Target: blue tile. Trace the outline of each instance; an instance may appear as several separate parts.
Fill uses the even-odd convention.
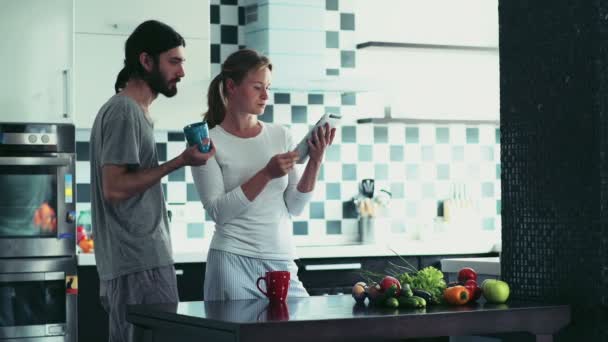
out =
[[[329,76],[339,76],[340,74],[340,70],[338,69],[333,68],[329,68],[327,69],[326,70],[326,75]]]
[[[76,142],[76,160],[79,161],[89,161],[90,159],[90,153],[89,146],[90,146],[89,142]],[[157,145],[157,152],[158,150],[158,143]]]
[[[244,25],[246,25],[245,12],[245,7],[241,6],[239,6],[238,9],[238,25],[242,27]],[[241,47],[238,48],[241,49]]]
[[[259,117],[263,122],[272,123],[274,120],[274,109],[273,105],[267,105],[263,114]]]
[[[388,164],[376,164],[375,167],[375,179],[378,180],[388,180]]]
[[[356,127],[354,126],[342,126],[341,130],[342,142],[345,143],[356,143],[356,136],[357,138],[356,131]]]
[[[407,217],[414,218],[418,217],[417,208],[417,204],[414,202],[409,202],[407,203],[406,204],[406,215]]]
[[[464,146],[453,146],[452,149],[452,161],[464,161]]]
[[[210,23],[213,24],[220,24],[220,6],[218,5],[210,5]]]
[[[295,106],[291,106],[291,122],[294,123],[307,123],[307,106],[297,106],[293,105]]]
[[[220,40],[221,44],[238,44],[238,25],[220,25]]]
[[[322,94],[308,94],[308,104],[311,105],[323,105],[324,103],[324,95]]]
[[[168,132],[167,136],[169,142],[175,141],[180,142],[185,142],[185,136],[183,132]]]
[[[501,179],[501,164],[496,164],[496,179]]]
[[[403,199],[404,197],[404,184],[402,183],[391,183],[390,187],[391,195],[392,193],[392,198],[399,199]]]
[[[308,235],[308,222],[302,221],[297,221],[293,222],[293,235]]]
[[[341,94],[341,105],[356,105],[356,94],[354,93],[345,93]]]
[[[390,148],[390,160],[393,161],[403,161],[404,159],[404,150],[403,146],[399,145],[391,145]]]
[[[325,106],[325,112],[327,113],[336,114],[340,114],[341,112],[340,107],[336,106]]]
[[[160,161],[166,161],[167,159],[167,147],[166,143],[156,143],[156,147],[158,159]]]
[[[341,13],[340,16],[340,29],[343,30],[355,30],[355,15],[352,13]]]
[[[331,200],[337,200],[341,199],[341,184],[339,183],[326,183],[326,199]]]
[[[467,144],[474,144],[479,143],[479,129],[475,127],[476,128],[474,128],[468,127],[470,128],[466,128],[466,140]]]
[[[418,143],[419,141],[419,131],[418,127],[406,127],[405,130],[406,139],[406,143]]]
[[[341,67],[344,68],[355,68],[356,66],[355,55],[355,51],[347,51],[343,50],[340,54],[341,62]]]
[[[326,0],[326,10],[331,11],[337,11],[338,9],[338,0]]]
[[[357,180],[357,176],[356,165],[352,164],[343,164],[342,167],[342,180]]]
[[[500,144],[500,140],[501,136],[500,132],[500,128],[496,128],[495,131],[495,140],[496,144]]]
[[[437,165],[437,179],[442,180],[448,180],[450,177],[450,168],[448,164],[441,164]]]
[[[483,218],[482,223],[482,229],[484,230],[488,230],[490,231],[495,230],[495,219],[493,218]]]
[[[482,185],[482,197],[487,198],[495,197],[494,196],[494,183],[492,182],[483,182]]]
[[[321,165],[319,172],[318,179],[319,181],[323,181],[325,179],[324,177],[325,171],[324,173],[325,168],[324,165]]]
[[[326,31],[326,48],[339,48],[339,32],[335,31]]]
[[[358,218],[359,215],[356,208],[354,203],[351,199],[347,201],[343,201],[342,204],[342,215],[344,219],[345,219],[349,218],[354,219]]]
[[[501,204],[501,200],[497,200],[496,203],[496,213],[497,215],[501,215],[501,209],[502,211]]]
[[[358,148],[358,161],[372,161],[373,157],[372,152],[372,146],[370,145],[359,145]]]
[[[187,226],[187,238],[190,239],[204,238],[204,224],[202,223],[188,223]]]
[[[310,202],[309,215],[310,219],[321,219],[325,218],[324,209],[324,203],[322,202]]]
[[[190,202],[200,202],[200,200],[196,187],[193,183],[187,183],[187,201]]]
[[[419,177],[419,166],[414,164],[410,164],[406,165],[406,179],[409,180],[417,180]]]
[[[290,104],[290,94],[288,93],[275,93],[274,96],[274,104]]]
[[[79,203],[90,203],[91,201],[90,191],[91,185],[89,184],[78,184],[77,182],[76,187],[76,202]]]
[[[494,159],[494,150],[493,146],[482,146],[481,149],[481,160],[484,161],[493,161]]]
[[[331,161],[340,161],[341,159],[341,146],[338,144],[332,144],[327,148],[326,153],[326,160]]]
[[[450,139],[449,128],[447,127],[437,127],[436,130],[436,142],[439,144],[448,144]]]
[[[421,156],[423,161],[433,161],[434,159],[434,147],[432,146],[422,146],[421,152]]]
[[[185,168],[180,168],[171,172],[168,176],[168,181],[185,181]]]
[[[377,143],[388,143],[388,127],[384,126],[374,126],[374,142]]]
[[[206,210],[204,210],[205,221],[213,221],[212,217],[208,214]]]
[[[342,233],[341,226],[341,221],[326,221],[326,234],[329,235],[338,235]]]
[[[219,64],[222,62],[221,57],[221,51],[220,53],[221,48],[221,44],[210,44],[210,62],[213,63]]]

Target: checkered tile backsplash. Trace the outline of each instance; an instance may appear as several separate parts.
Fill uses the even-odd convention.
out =
[[[381,210],[376,226],[381,226],[384,235],[407,235],[432,221],[433,217],[442,214],[442,201],[451,197],[455,184],[466,183],[468,196],[473,200],[481,215],[479,225],[481,229],[500,231],[501,190],[500,175],[500,140],[498,127],[490,125],[468,126],[460,124],[375,125],[365,124],[356,125],[348,116],[357,106],[357,94],[286,92],[274,92],[262,120],[290,126],[295,141],[304,135],[311,124],[326,112],[340,113],[345,116],[344,125],[340,127],[334,143],[329,149],[310,205],[301,216],[294,218],[292,229],[297,245],[324,245],[356,242],[358,238],[358,218],[351,199],[359,193],[359,184],[362,179],[371,178],[376,179],[376,190],[385,189],[393,194],[388,207]],[[173,172],[162,180],[166,198],[173,213],[172,230],[174,245],[196,245],[212,236],[214,223],[205,215],[188,168]],[[356,24],[351,1],[339,0],[326,0],[326,71],[328,75],[344,74],[357,65],[353,36]],[[219,72],[221,62],[231,53],[243,45],[244,10],[236,0],[211,0],[211,68],[212,76]],[[90,209],[89,130],[77,130],[77,210]],[[157,147],[161,162],[171,159],[183,151],[185,144],[182,132],[157,131],[156,135]]]

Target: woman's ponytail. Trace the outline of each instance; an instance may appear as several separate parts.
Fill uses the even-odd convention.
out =
[[[224,82],[222,73],[219,73],[211,82],[208,89],[207,99],[208,101],[208,111],[204,115],[204,119],[207,123],[210,129],[217,125],[219,125],[224,119],[226,111],[224,97]]]

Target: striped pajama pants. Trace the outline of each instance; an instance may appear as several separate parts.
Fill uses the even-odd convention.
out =
[[[204,286],[204,301],[227,300],[258,299],[266,297],[256,288],[256,281],[260,276],[264,276],[267,271],[290,271],[290,286],[288,292],[288,298],[293,297],[308,297],[309,295],[303,286],[302,282],[298,279],[297,274],[298,269],[296,264],[291,260],[280,260],[262,259],[249,257],[214,249],[210,249],[207,257]]]

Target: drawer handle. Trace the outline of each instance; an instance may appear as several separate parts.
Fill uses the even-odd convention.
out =
[[[176,275],[179,276],[183,275],[184,274],[184,270],[180,269],[176,269],[175,272]]]
[[[308,271],[333,270],[352,270],[361,269],[362,266],[361,263],[344,263],[342,264],[328,264],[310,265],[306,265],[305,264],[304,269]]]

